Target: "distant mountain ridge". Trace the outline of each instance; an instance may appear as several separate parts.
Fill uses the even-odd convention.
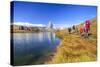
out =
[[[12,25],[16,25],[29,27],[46,27],[46,25],[42,24],[34,24],[27,22],[17,22],[10,24]]]

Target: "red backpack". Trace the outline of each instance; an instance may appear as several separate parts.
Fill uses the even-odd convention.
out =
[[[91,21],[87,20],[85,22],[85,27],[88,29],[90,29],[90,22]]]
[[[83,31],[83,28],[81,26],[80,28],[80,33],[84,32]]]

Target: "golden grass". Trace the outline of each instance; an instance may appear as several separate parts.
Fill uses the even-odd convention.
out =
[[[97,48],[96,45],[96,41],[95,40],[91,40],[79,38],[78,37],[76,38],[70,35],[65,37],[57,48],[57,51],[51,61],[47,62],[50,63],[60,63],[71,62],[75,62],[90,61],[95,61],[96,59],[96,53],[97,55],[96,48]]]
[[[61,39],[63,39],[66,35],[67,37],[68,33],[66,29],[64,30],[57,31],[55,32],[57,37]]]

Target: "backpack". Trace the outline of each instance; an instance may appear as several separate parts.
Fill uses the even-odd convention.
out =
[[[83,31],[83,28],[81,26],[80,28],[80,33],[84,32]]]
[[[88,29],[90,29],[90,22],[91,21],[87,20],[85,22],[85,27]]]

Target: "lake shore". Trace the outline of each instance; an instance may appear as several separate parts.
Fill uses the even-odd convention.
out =
[[[21,65],[29,65],[36,64],[34,65],[39,64],[45,64],[46,62],[51,60],[54,55],[54,54],[56,50],[56,46],[59,45],[60,40],[57,38],[56,38],[54,33],[52,32],[39,32],[27,33],[29,32],[25,33],[20,33],[22,32],[18,33],[18,32],[16,33],[12,33],[13,35],[12,34],[13,38],[12,37],[13,41],[13,44],[11,45],[17,46],[11,49],[15,49],[14,50],[16,54],[14,55],[15,59],[14,64],[18,66]],[[21,59],[18,59],[19,58]]]

